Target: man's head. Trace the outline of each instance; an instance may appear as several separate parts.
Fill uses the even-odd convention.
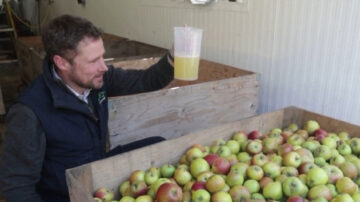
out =
[[[103,59],[105,52],[101,35],[102,35],[102,31],[91,23],[91,22],[85,19],[68,15],[64,15],[54,19],[43,29],[42,40],[47,54],[51,60],[55,63],[57,72],[64,81],[78,92],[82,93],[83,89],[92,88],[99,89],[103,83],[102,75],[108,70]]]

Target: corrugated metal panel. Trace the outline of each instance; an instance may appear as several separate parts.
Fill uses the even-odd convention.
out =
[[[265,112],[292,105],[299,106],[351,122],[360,124],[360,116],[358,103],[360,103],[360,88],[357,82],[357,78],[360,73],[360,0],[247,0],[245,6],[234,6],[221,0],[216,4],[206,7],[197,7],[189,5],[185,0],[111,0],[105,1],[87,0],[87,8],[56,0],[52,9],[60,8],[73,11],[93,20],[107,31],[138,40],[164,47],[170,47],[173,39],[172,27],[187,24],[205,29],[203,42],[202,57],[215,61],[261,73],[261,91],[260,112]],[[107,14],[94,17],[92,13],[103,13],[104,9]],[[64,11],[53,11],[54,15]]]

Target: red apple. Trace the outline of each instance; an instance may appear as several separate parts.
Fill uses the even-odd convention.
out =
[[[173,183],[163,183],[159,188],[156,194],[156,201],[159,202],[179,202],[182,200],[182,196],[183,196],[182,190],[177,184]]]
[[[95,193],[95,197],[105,201],[105,200],[107,201],[111,201],[114,197],[114,193],[110,190],[106,188],[102,187],[103,188],[99,188]]]
[[[216,158],[212,165],[212,170],[214,173],[221,174],[227,174],[229,171],[231,166],[230,162],[226,159],[222,157],[218,157],[217,160]]]
[[[217,154],[209,154],[204,157],[204,158],[208,163],[211,167],[212,165],[215,160],[215,159],[219,157]]]
[[[305,202],[305,199],[299,196],[292,196],[288,198],[287,201],[288,202]]]
[[[256,130],[252,131],[248,134],[248,139],[255,140],[256,139],[260,139],[262,135],[261,132],[260,132]]]
[[[199,189],[206,189],[205,186],[206,183],[203,181],[197,181],[194,183],[193,184],[191,188],[192,191],[195,191]]]

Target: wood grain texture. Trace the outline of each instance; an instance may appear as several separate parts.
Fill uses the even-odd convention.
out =
[[[201,60],[200,65],[200,72],[198,81],[186,82],[175,80],[162,90],[152,92],[126,96],[115,97],[109,98],[109,128],[111,148],[150,136],[161,136],[168,139],[175,138],[190,132],[234,121],[251,116],[256,115],[258,107],[259,91],[259,87],[256,74],[251,72],[220,64],[205,60]],[[146,60],[142,60],[116,63],[115,66],[123,66],[126,68],[135,68],[140,69],[148,67],[159,59],[153,58]]]
[[[209,145],[218,138],[229,139],[235,131],[242,130],[248,132],[256,129],[264,133],[268,132],[272,128],[278,127],[282,128],[286,126],[290,123],[294,122],[302,126],[305,121],[311,119],[318,120],[322,128],[330,132],[336,132],[344,130],[349,131],[352,136],[360,136],[360,126],[358,126],[295,107],[290,107],[280,110],[244,119],[234,122],[196,132],[177,138],[169,140],[132,151],[109,158],[84,165],[67,171],[67,175],[75,172],[80,174],[79,170],[91,168],[92,174],[86,177],[87,173],[72,179],[85,187],[93,186],[93,190],[83,194],[84,189],[72,190],[72,192],[82,196],[86,195],[91,196],[96,189],[104,186],[116,191],[121,182],[128,179],[131,172],[138,169],[145,170],[153,166],[160,166],[166,163],[170,163],[174,164],[178,162],[181,157],[191,145],[197,143],[205,145]],[[88,201],[86,197],[79,200],[72,200],[73,201]]]

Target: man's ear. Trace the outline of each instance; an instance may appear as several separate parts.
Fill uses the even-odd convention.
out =
[[[62,71],[66,70],[64,71],[68,70],[70,65],[68,61],[64,58],[58,55],[54,55],[53,58],[53,60],[58,69],[62,70]]]

